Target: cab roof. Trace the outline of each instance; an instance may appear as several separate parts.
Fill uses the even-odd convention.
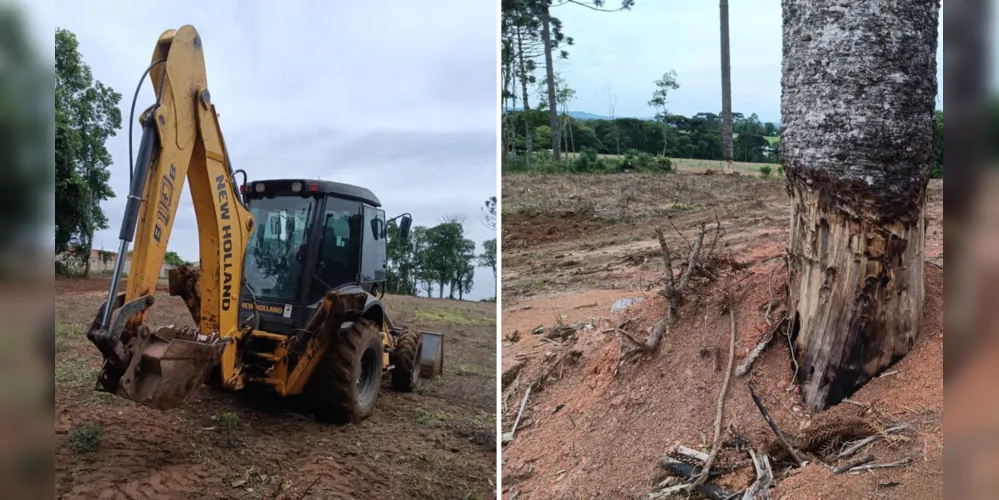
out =
[[[307,187],[302,194],[327,194],[335,197],[360,201],[377,207],[381,207],[380,201],[373,192],[366,188],[349,184],[331,181],[308,179],[270,179],[251,182],[248,191],[251,198],[256,197],[255,185],[261,183],[267,185],[267,191],[262,196],[290,193],[292,183],[300,182]]]

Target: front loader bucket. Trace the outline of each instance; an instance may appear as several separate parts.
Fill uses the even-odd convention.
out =
[[[207,337],[189,329],[180,330],[172,327],[164,327],[153,333],[144,325],[138,326],[133,334],[124,339],[122,333],[127,319],[149,308],[154,302],[153,296],[146,296],[124,303],[124,294],[119,294],[111,308],[119,313],[108,329],[100,328],[104,313],[102,305],[87,336],[104,355],[104,365],[97,381],[97,390],[111,393],[160,410],[167,410],[182,405],[203,382],[208,372],[220,359],[225,342],[214,335]]]
[[[443,375],[443,348],[444,336],[440,333],[421,331],[422,345],[420,363],[420,375],[424,378],[430,378]]]
[[[225,344],[214,337],[204,337],[191,330],[182,330],[166,327],[150,334],[147,329],[141,328],[129,366],[122,375],[116,394],[159,410],[168,410],[184,404],[203,383],[210,369],[218,363]]]

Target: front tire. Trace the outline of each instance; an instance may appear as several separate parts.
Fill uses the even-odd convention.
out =
[[[402,392],[413,392],[418,384],[420,375],[420,360],[422,352],[422,335],[418,332],[407,330],[399,336],[395,352],[393,356],[392,385],[394,390]]]
[[[369,416],[374,406],[381,383],[382,369],[382,345],[380,331],[375,323],[362,317],[347,332],[334,338],[318,363],[307,388],[317,420],[341,424],[360,421]]]

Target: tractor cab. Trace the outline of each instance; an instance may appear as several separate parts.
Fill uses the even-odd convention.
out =
[[[288,334],[304,327],[328,290],[358,291],[363,290],[370,294],[369,303],[384,290],[386,282],[387,248],[387,221],[379,200],[371,191],[365,188],[337,182],[313,180],[269,180],[251,182],[243,186],[243,198],[256,221],[247,248],[244,264],[244,285],[240,293],[240,323],[251,318],[254,308],[259,315],[259,328],[270,332]],[[408,215],[403,215],[399,225],[399,237],[407,238],[411,220]]]

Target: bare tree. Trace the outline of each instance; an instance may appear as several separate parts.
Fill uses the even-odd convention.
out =
[[[903,0],[887,2],[783,0],[782,125],[782,154],[792,206],[789,257],[789,316],[802,392],[806,403],[814,412],[839,402],[912,349],[921,323],[924,294],[924,248],[926,188],[934,162],[936,59],[940,0]]]
[[[620,7],[613,9],[604,9],[605,0],[533,0],[536,2],[538,15],[542,23],[542,35],[544,46],[546,70],[546,76],[548,83],[548,100],[553,156],[554,162],[561,159],[559,145],[560,136],[558,114],[556,103],[555,74],[553,63],[553,33],[552,26],[555,20],[550,16],[550,8],[573,4],[602,12],[613,12],[623,10],[629,10],[634,4],[634,0],[620,0]],[[571,39],[567,39],[568,45],[572,44]],[[562,57],[566,55],[563,50]]]
[[[721,133],[722,153],[725,164],[724,171],[730,174],[733,170],[733,127],[731,95],[730,50],[729,20],[728,9],[728,0],[720,0],[720,23],[721,65],[722,109]]]
[[[468,220],[467,214],[461,213],[448,213],[441,216],[438,222],[444,224],[451,223],[456,224],[460,226],[465,227],[465,225]]]

